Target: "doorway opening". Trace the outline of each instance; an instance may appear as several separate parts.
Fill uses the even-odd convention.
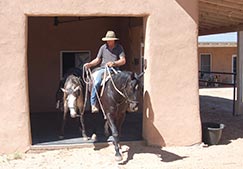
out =
[[[70,144],[76,144],[83,143],[79,130],[77,121],[70,119],[66,128],[65,134],[65,139],[61,140],[58,137],[59,126],[62,119],[62,112],[56,109],[56,103],[55,96],[58,86],[60,80],[68,69],[72,67],[82,67],[83,64],[95,58],[100,47],[104,42],[101,40],[105,35],[108,30],[113,30],[119,38],[119,43],[124,47],[127,63],[120,69],[141,73],[143,70],[143,55],[145,28],[146,17],[128,17],[79,17],[81,16],[74,17],[64,16],[56,17],[30,16],[28,19],[28,71],[29,91],[32,144],[37,145]],[[142,140],[142,128],[143,92],[141,92],[139,111],[134,113],[127,112],[127,116],[123,125],[121,141],[127,141]],[[89,133],[89,125],[94,122],[88,110],[85,118],[86,128]],[[103,117],[101,112],[98,116],[99,120],[97,124],[100,130],[100,135],[103,135]],[[103,138],[99,141],[106,141]]]

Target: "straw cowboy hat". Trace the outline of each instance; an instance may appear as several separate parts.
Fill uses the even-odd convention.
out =
[[[114,31],[107,31],[106,36],[102,38],[102,41],[106,41],[115,40],[119,40],[116,36]]]

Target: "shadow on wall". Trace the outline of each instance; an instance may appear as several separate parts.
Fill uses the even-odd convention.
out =
[[[154,113],[151,102],[150,96],[148,92],[146,91],[144,95],[144,104],[143,123],[143,127],[144,133],[143,131],[143,136],[147,142],[148,145],[154,145],[163,147],[165,146],[165,142],[159,131],[158,131],[154,125]]]

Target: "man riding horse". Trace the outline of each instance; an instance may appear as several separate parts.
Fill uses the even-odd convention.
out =
[[[125,53],[122,46],[116,42],[118,39],[113,31],[108,31],[105,37],[101,39],[106,42],[100,48],[96,58],[88,63],[84,64],[84,67],[90,72],[89,68],[93,67],[101,63],[100,67],[96,68],[92,74],[93,84],[91,94],[91,110],[93,113],[99,111],[97,105],[97,101],[99,101],[100,107],[104,115],[105,121],[105,132],[108,136],[110,134],[108,128],[110,129],[113,139],[113,143],[115,147],[115,159],[118,161],[122,160],[122,156],[119,150],[119,136],[121,132],[121,128],[126,115],[126,111],[134,112],[138,110],[138,95],[139,91],[140,79],[142,75],[137,75],[136,73],[125,71],[116,72],[118,68],[126,63]],[[105,78],[107,73],[109,78],[107,82],[102,84],[104,84],[101,94],[102,93],[100,98],[97,98],[100,86],[102,82],[104,73],[104,78],[105,82],[107,79]],[[112,76],[110,70],[114,70],[114,74]]]
[[[106,70],[105,71],[105,66],[112,67],[116,68],[114,69],[119,69],[119,67],[125,64],[126,60],[124,50],[122,46],[115,41],[119,40],[116,36],[114,31],[107,31],[106,36],[102,38],[102,42],[103,41],[107,42],[101,46],[98,53],[96,58],[91,61],[91,62],[84,64],[84,67],[89,68],[94,67],[100,64],[100,67],[99,67],[94,70],[93,77],[94,80],[93,85],[91,92],[91,96],[90,100],[91,104],[91,109],[92,113],[98,112],[99,111],[97,103],[97,100],[96,91],[98,91],[102,81],[102,76]]]

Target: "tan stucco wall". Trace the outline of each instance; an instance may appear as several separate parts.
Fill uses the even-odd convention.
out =
[[[198,50],[199,63],[198,61],[199,67],[198,65],[199,70],[201,70],[201,66],[200,57],[201,54],[210,54],[211,56],[211,71],[214,72],[232,72],[232,57],[233,55],[237,55],[237,47],[199,47]],[[220,82],[222,82],[231,83],[233,77],[230,75],[220,75]]]
[[[125,1],[115,0],[111,2],[100,0],[85,1],[71,0],[51,0],[44,3],[38,0],[30,1],[18,0],[14,1],[2,0],[0,4],[1,9],[0,14],[0,22],[2,26],[0,28],[0,42],[1,60],[5,62],[0,66],[1,75],[0,92],[2,93],[0,105],[1,106],[0,137],[1,153],[5,152],[22,151],[28,148],[31,143],[30,137],[29,112],[29,101],[27,73],[27,16],[55,16],[57,15],[68,16],[140,16],[147,17],[145,37],[145,58],[147,61],[147,69],[145,70],[144,85],[144,106],[143,135],[145,140],[151,145],[165,146],[180,145],[190,145],[201,142],[201,128],[199,112],[198,84],[197,35],[197,17],[198,10],[197,5],[197,1],[188,2],[184,0],[173,1],[169,0],[161,1],[157,0],[147,1],[143,0],[137,1]]]
[[[148,67],[146,71],[145,86],[145,96],[144,127],[144,137],[148,140],[149,144],[172,146],[173,145],[190,145],[200,142],[201,134],[198,101],[197,57],[197,25],[195,20],[191,16],[197,16],[197,1],[190,2],[190,4],[185,4],[185,1],[180,1],[179,4],[175,1],[164,1],[164,3],[160,2],[161,6],[157,4],[153,9],[147,23],[145,49],[145,56],[148,61]]]

